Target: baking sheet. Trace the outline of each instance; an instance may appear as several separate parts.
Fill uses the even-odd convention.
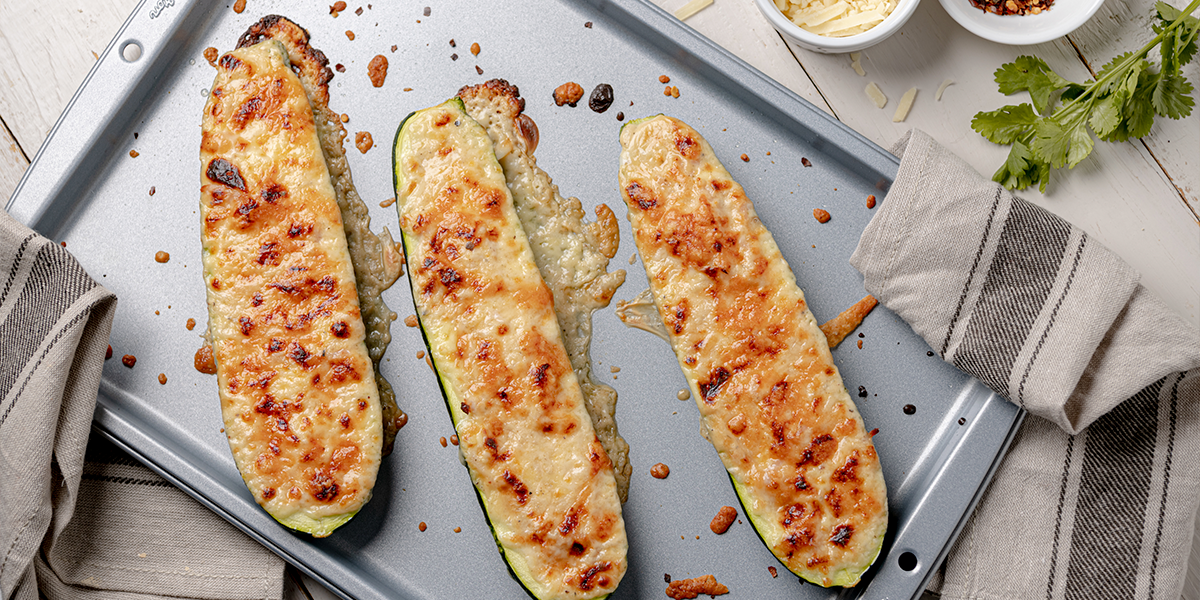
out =
[[[629,271],[616,299],[629,299],[646,287],[617,188],[618,121],[666,112],[698,128],[747,193],[788,259],[818,321],[827,320],[866,294],[848,258],[872,213],[864,204],[869,193],[882,199],[898,160],[650,4],[640,0],[443,1],[413,4],[352,5],[335,20],[324,5],[251,0],[242,15],[223,4],[196,1],[144,0],[109,46],[40,151],[7,207],[13,216],[55,240],[65,241],[90,274],[120,297],[112,338],[114,353],[138,356],[135,369],[107,362],[96,413],[96,428],[212,509],[345,598],[525,597],[499,556],[456,450],[437,441],[454,433],[432,372],[415,354],[423,348],[419,332],[397,321],[383,370],[410,419],[381,471],[374,498],[356,519],[321,541],[281,528],[257,507],[238,475],[222,431],[215,382],[190,366],[206,316],[201,275],[198,214],[200,113],[215,72],[201,56],[207,46],[229,51],[245,29],[263,15],[278,12],[309,28],[313,45],[346,69],[332,80],[330,107],[349,115],[348,132],[370,131],[378,145],[364,155],[347,145],[356,185],[371,209],[374,227],[397,229],[394,209],[377,206],[392,194],[389,139],[407,113],[441,102],[462,86],[500,76],[519,86],[542,133],[537,158],[566,195],[578,196],[587,209],[606,202],[620,217],[622,246],[609,268]],[[720,537],[708,530],[709,519],[724,505],[739,506],[716,453],[699,434],[696,407],[675,397],[686,385],[667,343],[621,324],[611,309],[596,313],[593,367],[620,395],[617,420],[631,448],[634,476],[624,514],[630,543],[629,570],[614,598],[662,597],[664,572],[677,579],[712,573],[731,590],[730,598],[916,598],[977,501],[1024,413],[936,357],[900,319],[881,306],[865,320],[861,351],[851,338],[833,353],[849,390],[864,386],[869,397],[856,399],[868,427],[881,429],[875,440],[888,483],[891,523],[883,554],[858,588],[828,590],[797,580],[773,558],[744,519]],[[565,81],[612,84],[616,100],[607,113],[553,105],[551,91]],[[377,53],[389,58],[389,75],[382,89],[370,86],[365,65]],[[407,283],[400,282],[384,296],[401,318],[413,312]],[[672,467],[667,480],[651,479],[648,468],[659,461]],[[662,95],[661,73],[681,90],[679,99]],[[814,207],[829,210],[834,219],[821,226],[810,215]],[[141,58],[127,61],[120,52],[129,43],[140,45]],[[160,249],[173,257],[164,265],[153,260]],[[194,332],[183,327],[189,317],[200,323]]]

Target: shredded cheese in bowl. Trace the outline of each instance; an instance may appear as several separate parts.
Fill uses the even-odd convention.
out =
[[[812,33],[828,37],[844,37],[866,32],[880,23],[896,8],[899,0],[773,0],[777,8],[790,20],[803,29]]]

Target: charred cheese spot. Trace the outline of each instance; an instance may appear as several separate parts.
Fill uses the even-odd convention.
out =
[[[720,391],[721,387],[729,380],[730,372],[724,367],[718,367],[711,373],[708,381],[699,385],[701,394],[705,402],[711,403],[715,401],[717,395]]]
[[[246,184],[238,168],[230,162],[224,158],[214,158],[208,164],[206,172],[207,177],[213,181],[242,191],[246,191]]]
[[[657,201],[652,191],[635,182],[628,185],[625,189],[625,191],[630,201],[634,203],[643,210],[649,210],[657,206]]]

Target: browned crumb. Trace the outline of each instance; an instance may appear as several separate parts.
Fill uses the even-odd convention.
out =
[[[857,340],[857,347],[860,349],[864,348],[863,347],[863,341],[861,340]]]
[[[131,368],[135,367],[136,361],[136,357],[132,355],[127,354],[122,357],[122,362],[126,367]]]
[[[664,89],[664,95],[666,96],[670,96],[671,94],[671,86],[667,85]]]
[[[873,296],[868,295],[848,309],[844,311],[834,318],[822,325],[821,329],[827,339],[829,347],[833,349],[839,344],[857,328],[865,317],[877,305],[877,301]],[[861,349],[861,339],[859,343]]]
[[[728,506],[723,506],[711,521],[710,528],[713,532],[719,535],[726,532],[737,517],[738,513],[734,507]]]
[[[568,82],[561,85],[554,90],[553,98],[557,106],[561,106],[565,104],[575,107],[584,94],[583,88],[578,84],[574,82]]]
[[[585,21],[584,27],[587,28],[591,29],[593,27],[593,23],[590,21],[586,22]]]
[[[361,16],[363,13],[363,9],[360,5],[355,11],[356,16]]]
[[[450,436],[449,440],[452,445],[457,446],[459,445],[459,437],[455,434],[454,434]]]
[[[111,345],[108,345],[105,356],[105,360],[111,359],[113,355],[113,350]]]
[[[458,56],[456,53],[452,53],[450,59],[451,57],[452,61],[456,61],[458,60]]]
[[[425,362],[430,369],[436,373],[436,370],[433,365],[431,358],[428,356],[425,357]]]
[[[347,6],[346,2],[339,0],[330,6],[330,14],[336,18],[340,12],[346,10]]]
[[[416,328],[419,324],[419,319],[414,315],[407,315],[404,320],[405,325],[411,328]]]
[[[345,67],[342,63],[337,63],[334,68],[334,69],[340,73],[344,73],[345,71]]]
[[[749,162],[750,160],[749,156],[747,154],[743,153],[740,157],[743,162]]]
[[[480,45],[476,42],[471,44],[470,50],[473,55],[478,56],[481,51]]]
[[[440,443],[442,447],[447,447],[447,440],[444,436],[439,438],[439,443]]]
[[[773,578],[777,578],[778,577],[778,573],[776,567],[773,566],[769,566],[768,569],[769,572]]]
[[[419,359],[423,359],[425,356],[425,351],[423,350],[419,350],[416,354],[416,358]]]
[[[164,373],[160,373],[158,376],[158,380],[161,385],[165,385],[167,382],[167,377]]]
[[[409,92],[413,90],[414,89],[410,87],[407,87],[403,88],[404,93],[405,92]]]
[[[813,214],[816,219],[819,223],[824,223],[828,222],[832,218],[829,212],[823,209],[819,209],[814,209]]]
[[[657,463],[651,467],[650,472],[653,478],[664,479],[669,476],[670,470],[668,466],[662,463]]]
[[[139,153],[135,150],[129,150],[129,155],[131,158],[135,158],[139,156]]]
[[[396,45],[392,45],[390,50],[391,50],[392,53],[396,52],[396,51],[398,48],[398,46]]]
[[[65,248],[67,245],[65,241],[60,241],[60,246]]]
[[[811,167],[812,165],[811,161],[805,157],[801,157],[801,162],[803,167]]]
[[[403,428],[407,424],[408,420],[408,415],[402,411],[394,417],[394,421],[397,431]]]
[[[476,64],[475,69],[478,75],[482,75],[483,73],[483,71],[481,67],[477,65]]]
[[[149,196],[153,196],[156,194],[156,190],[155,186],[151,186],[148,192]]]
[[[454,533],[461,533],[461,527],[456,527],[453,529]]]
[[[355,39],[355,35],[352,31],[348,30],[344,33],[351,42]]]
[[[712,596],[728,594],[728,588],[716,581],[714,575],[706,575],[701,577],[672,581],[666,590],[666,595],[676,600],[694,599],[703,594]]]
[[[196,322],[194,318],[189,318],[186,323],[186,329],[190,331],[194,329]]]
[[[348,115],[349,114],[344,113],[340,115],[340,119],[342,123],[347,123],[350,119]]]
[[[623,121],[624,119],[624,113],[622,112],[618,112],[616,116],[617,120],[619,121]]]
[[[207,47],[203,52],[203,56],[211,66],[216,67],[216,61],[219,56],[219,51],[214,47]]]
[[[373,86],[377,88],[383,86],[387,75],[388,65],[388,59],[382,55],[377,55],[369,61],[368,70],[368,75]]]
[[[427,528],[427,524],[424,522],[420,522],[418,526],[419,531],[424,532]]]
[[[359,151],[364,154],[373,147],[373,138],[369,132],[357,132],[355,135],[355,144]]]
[[[216,373],[216,368],[211,345],[205,344],[195,353],[194,360],[194,368],[199,372],[211,375]]]
[[[867,209],[873,209],[876,204],[876,197],[873,195],[868,195],[866,202]]]
[[[158,251],[155,255],[155,261],[159,263],[167,263],[170,258],[169,253],[162,251]]]
[[[236,13],[241,14],[245,9],[246,4],[246,0],[235,0],[233,7],[233,11]]]
[[[672,86],[671,89],[671,96],[674,98],[679,98],[680,94],[679,89],[677,86]]]
[[[456,47],[456,42],[454,39],[450,39],[449,41],[449,45],[452,47]]]
[[[427,6],[423,8],[423,16],[427,17],[431,16],[431,7]]]
[[[160,311],[156,310],[155,313],[155,315],[160,315]]]
[[[395,203],[396,199],[393,197],[380,202],[379,205],[380,207],[385,208],[389,207]]]
[[[658,79],[660,83],[661,83],[665,84],[670,82],[670,77],[664,74],[665,75],[660,75]]]

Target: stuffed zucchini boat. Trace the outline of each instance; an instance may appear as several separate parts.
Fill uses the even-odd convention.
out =
[[[457,98],[411,115],[399,127],[393,149],[396,202],[417,317],[459,440],[459,448],[503,557],[522,586],[538,600],[603,598],[615,589],[627,569],[627,541],[612,465],[595,433],[555,315],[551,292],[541,277],[487,131],[468,115],[461,100]]]
[[[380,398],[366,345],[353,268],[335,192],[316,131],[312,109],[283,44],[272,39],[227,53],[217,61],[217,76],[203,114],[201,201],[203,258],[212,345],[226,435],[239,470],[254,499],[281,524],[322,538],[350,519],[370,498],[380,463],[383,438]]]
[[[626,123],[621,132],[620,185],[654,301],[700,412],[702,429],[726,467],[747,516],[771,552],[794,574],[823,586],[854,586],[878,555],[887,529],[887,496],[879,460],[863,422],[843,384],[827,344],[788,265],[742,189],[719,162],[708,143],[692,128],[673,118],[661,115]]]

